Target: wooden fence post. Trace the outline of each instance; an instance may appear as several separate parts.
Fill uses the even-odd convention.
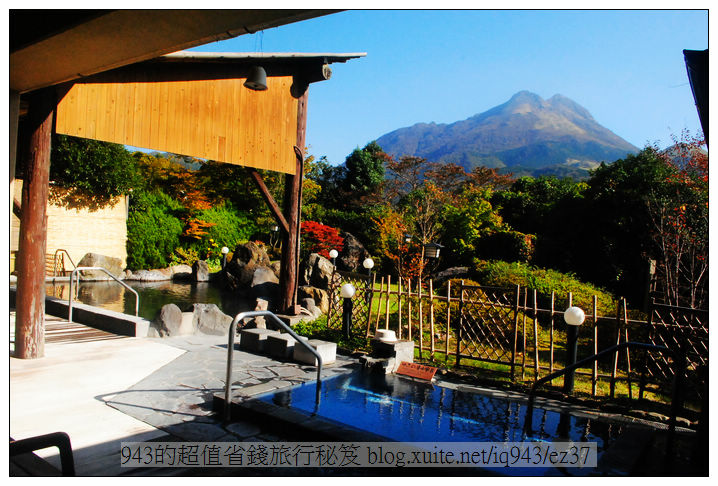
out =
[[[534,289],[533,294],[533,299],[534,303],[533,310],[534,314],[533,319],[534,341],[534,369],[535,373],[534,380],[537,381],[539,377],[539,362],[538,339],[538,316],[537,295],[537,291],[538,290]]]
[[[419,309],[418,307],[419,330],[419,341],[420,357],[423,358],[423,323],[422,300],[422,295],[421,290],[422,292],[421,280],[419,280],[417,284],[418,288],[418,301]]]
[[[528,289],[524,288],[523,311],[523,318],[522,323],[523,321],[522,334],[522,381],[525,380],[525,372],[526,350],[526,320],[527,298],[527,290]]]
[[[446,328],[445,351],[445,361],[448,362],[449,350],[449,346],[451,326],[451,281],[450,278],[447,282],[447,315]]]
[[[457,330],[456,353],[456,366],[458,367],[460,364],[460,350],[462,338],[462,331],[464,315],[463,311],[464,305],[464,280],[461,280],[460,288],[459,305],[459,318]]]
[[[430,354],[433,359],[435,352],[435,337],[434,314],[434,302],[433,285],[433,281],[431,278],[429,281],[429,288],[430,310],[430,332],[431,336],[430,343]]]
[[[627,383],[628,389],[629,399],[633,399],[631,376],[630,349],[626,347]],[[626,301],[627,300],[623,299],[623,316],[624,338],[624,342],[628,342],[628,323]]]
[[[374,328],[375,330],[375,334],[379,327],[379,322],[382,312],[382,298],[384,290],[384,277],[381,277],[380,289],[379,292],[378,307],[375,324]]]
[[[371,274],[371,279],[367,279],[367,283],[370,287],[367,293],[368,308],[367,323],[366,338],[368,338],[370,334],[371,324],[373,297],[373,292],[375,284],[376,278],[376,273]]]
[[[397,297],[398,313],[398,339],[402,339],[402,278],[398,276],[398,293]]]
[[[407,308],[408,330],[408,339],[413,341],[412,324],[412,312],[411,289],[411,279],[408,279],[407,286],[408,286],[407,291],[407,304],[408,310]]]
[[[594,294],[593,299],[593,308],[592,310],[593,314],[594,336],[593,334],[594,348],[594,354],[598,354],[598,337],[597,304],[597,295]],[[596,396],[597,389],[598,369],[598,365],[597,361],[593,361],[592,380],[592,396]]]
[[[614,354],[613,364],[610,383],[610,397],[614,399],[615,393],[616,378],[617,372],[618,362],[618,358],[619,354],[617,349]],[[621,301],[617,302],[616,315],[616,344],[619,344],[620,342],[621,331],[620,310]]]
[[[551,334],[550,341],[551,339],[549,362],[549,373],[553,373],[553,355],[554,345],[553,341],[554,337],[554,319],[556,316],[556,292],[551,290]],[[551,380],[551,384],[553,385],[553,380]]]
[[[519,310],[520,302],[520,285],[516,285],[516,289],[515,290],[516,294],[515,298],[514,315],[514,335],[512,353],[510,373],[511,373],[511,382],[515,381],[515,364],[517,351],[518,333]]]
[[[391,286],[391,277],[389,274],[387,277],[387,286],[386,305],[385,328],[385,329],[389,330],[389,318],[391,289],[390,284]]]

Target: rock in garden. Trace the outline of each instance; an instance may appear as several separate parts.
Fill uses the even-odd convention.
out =
[[[113,275],[119,278],[123,275],[122,260],[118,258],[92,253],[86,253],[76,266],[80,267],[101,267],[106,269]],[[83,271],[82,273],[83,279],[90,280],[111,280],[112,278],[102,271]]]
[[[364,260],[370,256],[368,251],[364,247],[358,239],[349,233],[344,233],[344,245],[337,260],[337,265],[341,270],[358,271],[362,270],[362,264]]]
[[[451,279],[468,278],[469,276],[469,267],[453,267],[442,271],[438,273],[433,276],[434,285],[434,289],[436,289],[445,282]]]
[[[182,313],[179,307],[174,304],[166,304],[161,309],[155,318],[151,323],[148,333],[148,337],[169,337],[181,335],[184,333],[191,334],[191,330],[188,330],[182,327]]]
[[[320,309],[322,313],[327,314],[329,311],[329,295],[325,290],[310,286],[300,286],[298,290],[298,298],[300,303],[304,299],[309,298],[314,300],[316,306]]]
[[[144,282],[163,281],[167,281],[171,279],[171,273],[164,271],[155,269],[153,270],[138,270],[131,274],[130,276],[126,277],[126,280],[139,281]]]
[[[255,268],[251,284],[251,292],[254,297],[270,298],[278,294],[279,288],[279,281],[277,277],[269,267],[261,266]]]
[[[172,280],[190,280],[193,274],[193,270],[191,266],[182,264],[178,265],[174,265],[169,267],[170,272]]]
[[[198,333],[213,335],[227,335],[230,326],[233,318],[225,314],[214,304],[201,304],[197,303],[193,305],[193,318],[192,322],[193,327]]]
[[[210,280],[210,276],[209,269],[207,262],[201,260],[195,262],[192,267],[192,280],[196,282],[206,282]]]
[[[334,265],[327,259],[316,253],[312,253],[305,262],[302,262],[300,273],[300,285],[308,285],[322,289],[328,289],[329,285],[334,274]]]
[[[254,273],[257,267],[268,267],[270,262],[266,252],[263,248],[252,242],[236,246],[232,258],[225,268],[225,278],[230,288],[246,291],[251,285],[254,277]]]

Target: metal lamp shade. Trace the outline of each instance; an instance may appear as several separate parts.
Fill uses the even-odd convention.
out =
[[[253,66],[247,79],[244,84],[245,87],[252,90],[259,91],[263,91],[268,89],[267,87],[266,72],[263,67],[259,66]]]

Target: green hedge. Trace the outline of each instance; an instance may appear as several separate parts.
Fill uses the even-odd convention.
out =
[[[170,256],[178,245],[183,226],[177,214],[184,209],[180,204],[162,192],[158,190],[153,192],[137,191],[130,200],[130,210],[127,223],[127,267],[133,270],[141,269],[160,268],[168,266],[170,262]]]

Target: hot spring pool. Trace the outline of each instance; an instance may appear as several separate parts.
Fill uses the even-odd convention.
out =
[[[320,404],[315,403],[315,386],[300,386],[256,397],[260,401],[291,409],[332,423],[370,432],[391,441],[410,443],[421,442],[596,442],[599,465],[603,454],[615,443],[621,441],[621,449],[634,441],[639,445],[649,429],[641,426],[634,438],[628,437],[637,430],[635,425],[620,421],[611,421],[575,412],[563,412],[535,407],[533,411],[533,432],[528,438],[524,432],[526,406],[524,401],[508,399],[419,382],[394,375],[384,376],[360,371],[330,378],[322,383]],[[557,468],[508,468],[498,472],[511,475],[532,475],[555,474],[581,475],[596,474],[595,468],[569,468],[558,472]]]

